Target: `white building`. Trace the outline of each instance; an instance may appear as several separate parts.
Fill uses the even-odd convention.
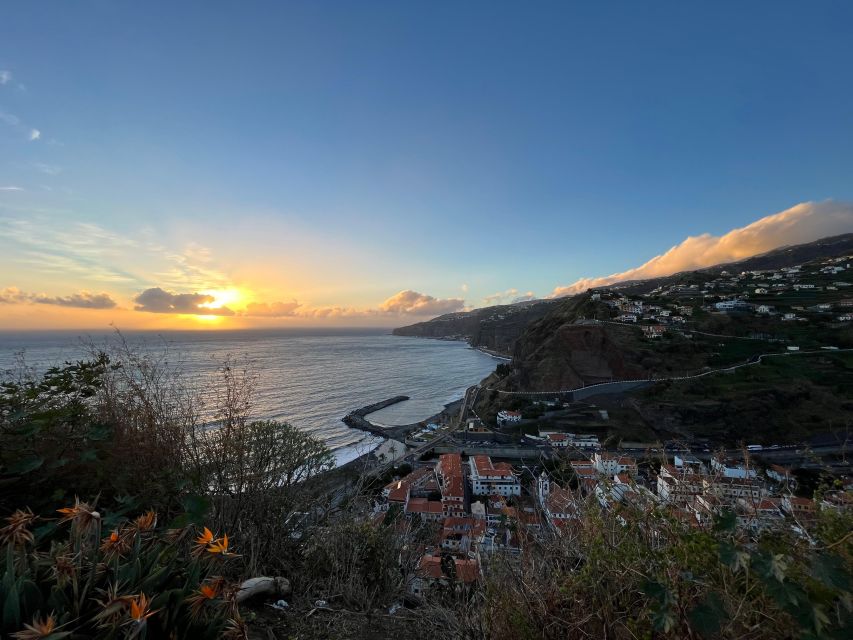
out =
[[[611,454],[604,452],[594,452],[593,465],[596,471],[602,475],[611,476],[622,473],[626,473],[633,475],[637,475],[637,465],[635,460],[630,457]]]
[[[502,425],[510,423],[518,423],[522,418],[521,413],[517,411],[503,410],[497,413],[497,421],[499,425]]]
[[[741,461],[735,461],[716,454],[711,458],[711,466],[712,470],[727,478],[755,478],[757,475],[755,469],[750,467]]]
[[[474,455],[469,458],[470,477],[472,488],[472,492],[476,495],[518,496],[521,492],[521,483],[519,478],[513,473],[511,465],[504,463],[493,464],[489,456],[481,455]]]

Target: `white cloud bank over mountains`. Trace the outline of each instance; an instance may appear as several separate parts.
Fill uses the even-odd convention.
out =
[[[853,204],[827,201],[819,203],[805,202],[784,211],[764,217],[744,227],[733,230],[721,236],[706,234],[691,236],[662,254],[658,255],[636,268],[602,277],[582,278],[571,284],[556,287],[548,297],[552,298],[576,294],[591,288],[632,280],[648,279],[745,259],[784,246],[805,243],[830,236],[853,232]]]

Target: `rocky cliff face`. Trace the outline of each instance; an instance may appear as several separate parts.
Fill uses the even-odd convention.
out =
[[[585,323],[584,319],[605,312],[588,295],[584,294],[563,300],[542,318],[528,325],[515,342],[513,351],[512,374],[501,382],[501,387],[532,391],[566,389],[598,382],[642,376],[644,371],[637,353],[632,350],[638,334],[635,328],[601,324]]]

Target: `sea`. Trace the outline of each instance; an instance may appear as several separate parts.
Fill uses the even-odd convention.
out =
[[[226,361],[239,370],[249,369],[256,378],[251,413],[256,418],[286,421],[322,439],[333,452],[339,466],[378,446],[383,439],[348,427],[340,421],[349,411],[401,394],[411,398],[369,415],[373,423],[390,426],[417,423],[441,411],[444,405],[462,397],[466,388],[480,381],[494,370],[499,361],[461,342],[395,336],[387,329],[285,329],[201,332],[123,332],[122,337],[131,347],[151,354],[180,369],[206,396],[213,397],[222,384],[219,370]],[[92,346],[116,344],[116,334],[67,332],[0,332],[0,377],[15,369],[21,359],[36,372],[85,357]]]

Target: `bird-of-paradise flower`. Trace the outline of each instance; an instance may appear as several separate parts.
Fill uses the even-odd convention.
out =
[[[202,535],[197,538],[196,541],[197,544],[206,546],[211,543],[214,539],[214,534],[206,527],[204,527]]]
[[[195,539],[195,545],[191,551],[192,555],[197,557],[203,555],[209,544],[211,544],[215,539],[214,534],[205,526],[201,535]]]
[[[223,556],[230,555],[228,537],[226,533],[222,538],[218,538],[210,543],[207,547],[207,551],[212,554],[219,554]]]
[[[117,583],[109,583],[106,589],[99,589],[98,592],[104,596],[96,600],[102,609],[99,613],[95,615],[94,620],[103,628],[111,628],[117,626],[122,617],[123,617],[128,606],[135,596],[131,595],[123,595],[119,593],[121,586]]]
[[[131,548],[131,542],[134,534],[133,531],[120,531],[115,528],[110,534],[102,543],[100,548],[102,552],[109,556],[122,556],[129,552]]]
[[[29,530],[29,526],[39,518],[28,508],[25,510],[18,509],[10,516],[6,518],[8,525],[0,529],[0,544],[9,544],[13,546],[22,546],[27,543],[32,543],[34,539],[33,533]]]
[[[141,532],[151,531],[156,526],[157,516],[155,512],[152,510],[144,514],[137,517],[134,522],[134,527]]]
[[[95,510],[93,506],[81,501],[76,496],[74,506],[62,508],[56,511],[64,516],[60,520],[60,524],[66,522],[71,521],[82,531],[88,530],[95,522],[100,520],[100,514]]]
[[[10,635],[16,640],[36,640],[50,637],[57,640],[70,635],[70,632],[57,632],[56,620],[53,615],[49,615],[46,619],[34,618],[32,624],[24,624],[24,629]]]
[[[129,600],[130,604],[130,622],[141,624],[160,610],[150,610],[150,602],[143,592]]]
[[[224,578],[218,577],[199,587],[198,591],[187,597],[186,601],[190,607],[192,617],[195,619],[199,618],[207,606],[217,599],[221,594],[224,583]]]

